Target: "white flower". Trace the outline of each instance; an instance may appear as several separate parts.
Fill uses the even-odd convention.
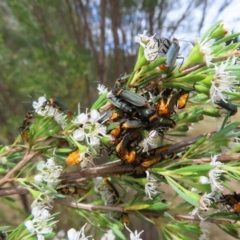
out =
[[[200,219],[204,219],[200,216],[203,212],[207,212],[208,211],[210,206],[211,206],[212,202],[214,199],[213,194],[214,196],[214,192],[212,192],[208,194],[206,193],[200,198],[199,203],[199,207],[195,208],[191,213],[190,211],[190,215],[197,215]]]
[[[64,129],[66,128],[67,123],[66,121],[67,115],[58,111],[57,111],[53,116],[56,122],[60,125],[61,125],[61,128]]]
[[[89,147],[88,149],[87,147],[85,151],[80,153],[81,164],[80,162],[80,164],[82,168],[90,167],[94,165],[93,162],[93,160],[96,156],[96,154],[94,154],[90,151]]]
[[[111,229],[109,230],[102,236],[100,240],[115,240],[116,237],[115,236],[113,233],[113,232]]]
[[[68,240],[86,240],[90,238],[91,237],[93,236],[91,236],[85,237],[84,230],[84,229],[87,224],[85,224],[81,229],[80,231],[77,231],[73,228],[69,229],[67,233],[68,237]]]
[[[191,188],[191,192],[197,192],[197,189],[195,188]]]
[[[146,171],[147,178],[146,176],[145,192],[146,194],[149,199],[152,199],[152,196],[155,196],[160,192],[156,190],[158,188],[159,184],[158,185],[158,180],[154,175],[149,173],[149,171]]]
[[[38,102],[34,101],[32,105],[35,110],[36,113],[42,116],[54,116],[55,112],[56,114],[57,109],[47,104],[47,105],[43,107],[44,103],[48,100],[43,96],[38,98]]]
[[[209,178],[208,178],[205,176],[200,176],[199,181],[201,184],[209,184],[210,182],[209,183]]]
[[[108,91],[107,87],[103,86],[105,85],[99,84],[98,85],[97,90],[100,92],[97,94],[101,95],[107,93]]]
[[[202,235],[200,235],[199,240],[207,240],[211,239],[209,237],[209,229],[210,225],[209,227],[209,222],[205,222],[204,220],[201,220],[199,226],[200,230],[202,231]]]
[[[34,101],[33,101],[32,105],[35,110],[35,112],[41,111],[42,109],[42,107],[43,103],[47,101],[47,99],[43,96],[42,96],[38,98],[38,102]]]
[[[200,52],[202,53],[207,66],[209,66],[211,63],[212,65],[211,61],[213,57],[212,56],[212,51],[211,47],[212,43],[208,41],[204,41],[206,42],[199,43]]]
[[[78,141],[83,141],[85,138],[85,133],[83,128],[78,128],[80,129],[76,129],[73,133],[73,138]]]
[[[145,44],[142,42],[148,42],[150,38],[147,34],[147,30],[145,30],[144,29],[143,34],[139,34],[136,36],[135,37],[135,42],[139,43],[141,46],[145,47]]]
[[[209,94],[213,103],[220,102],[218,101],[222,100],[225,102],[227,102],[227,96],[223,93],[226,92],[235,92],[234,87],[240,83],[236,80],[236,76],[231,76],[230,73],[231,75],[230,71],[226,72],[225,69],[229,64],[230,58],[228,58],[228,59],[224,64],[222,61],[221,65],[215,65],[215,73],[210,90]],[[234,57],[233,60],[235,59]]]
[[[49,207],[47,208],[52,208],[51,204],[49,204],[53,201],[54,197],[50,195],[52,193],[50,193],[46,191],[42,193],[32,202],[31,207],[32,209],[36,207],[36,208],[41,209],[45,206]]]
[[[47,234],[52,233],[53,227],[57,221],[52,221],[53,219],[46,209],[42,209],[42,212],[40,209],[37,213],[36,211],[34,217],[32,220],[28,220],[24,223],[26,228],[32,233],[36,233],[39,240],[40,239],[44,239],[43,235]]]
[[[211,156],[211,160],[210,165],[217,166],[222,165],[224,164],[220,162],[216,160],[218,159],[217,158],[221,155],[219,154],[215,154],[217,155]]]
[[[99,139],[102,135],[106,135],[106,126],[103,125],[98,122],[103,116],[101,116],[99,112],[96,110],[91,110],[89,115],[81,113],[74,121],[73,119],[73,123],[77,124],[77,123],[81,124],[81,126],[73,132],[73,138],[78,141],[82,141],[85,139],[87,143],[88,144],[92,146],[96,146],[100,144],[100,140]]]
[[[140,232],[138,234],[136,229],[134,233],[125,225],[125,227],[130,233],[130,240],[142,240],[140,237],[140,236],[142,233],[143,232],[145,231],[143,230]]]
[[[50,159],[48,159],[46,163],[43,161],[39,162],[39,163],[37,166],[37,170],[41,171],[40,172],[38,175],[34,176],[35,181],[38,182],[42,182],[42,181],[46,182],[48,186],[56,186],[57,183],[58,185],[59,180],[60,179],[58,179],[62,171],[62,166],[58,165],[57,166],[51,157]]]
[[[219,166],[216,166],[216,167],[210,170],[208,174],[209,176],[211,187],[211,189],[212,191],[221,190],[222,192],[223,188],[221,184],[222,183],[219,179],[222,173],[224,173],[227,171],[219,169]]]
[[[145,137],[142,143],[143,148],[143,152],[149,152],[147,151],[153,148],[157,148],[159,146],[161,139],[157,131],[156,130],[152,130],[152,132],[151,130],[146,138]]]
[[[34,217],[37,218],[41,217],[42,219],[46,219],[50,217],[51,215],[48,210],[47,207],[40,208],[35,206],[35,207],[32,208],[31,212]]]
[[[202,210],[208,210],[208,209],[212,203],[212,202],[214,199],[213,195],[215,194],[212,192],[210,193],[206,194],[208,193],[206,193],[201,197],[199,203],[201,211]]]
[[[59,230],[61,231],[57,231],[59,232],[55,235],[57,236],[53,236],[55,237],[51,240],[66,240],[65,235],[65,234],[64,230]]]
[[[2,164],[6,164],[7,162],[7,158],[5,157],[0,157],[0,163]]]
[[[88,117],[87,113],[83,113],[79,114],[74,120],[71,121],[75,124],[85,124],[87,122],[88,118]]]
[[[219,190],[223,190],[223,188],[219,179],[222,173],[226,172],[225,170],[221,170],[220,167],[224,164],[218,161],[217,160],[217,159],[219,155],[215,155],[212,157],[212,162],[211,160],[210,165],[216,166],[214,168],[209,171],[208,176],[209,174],[209,179],[211,186],[211,190],[214,191]]]

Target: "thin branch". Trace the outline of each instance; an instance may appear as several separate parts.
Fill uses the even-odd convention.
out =
[[[71,202],[64,200],[56,199],[55,202],[60,204],[63,205],[78,209],[82,209],[90,211],[97,211],[101,210],[104,211],[108,211],[125,212],[129,214],[136,213],[136,211],[124,211],[124,208],[119,206],[97,206],[90,204],[85,204],[81,203]],[[163,211],[159,211],[159,212],[147,210],[140,210],[139,212],[143,215],[147,217],[163,217],[164,212],[166,209]],[[177,220],[186,220],[191,221],[200,222],[203,220],[196,216],[184,215],[179,214],[174,216],[174,218]],[[227,219],[214,219],[208,218],[204,220],[207,222],[209,222],[219,224],[227,223],[231,223],[231,221]]]
[[[105,27],[106,9],[106,0],[101,0],[100,7],[100,45],[99,62],[99,66],[101,73],[102,77],[99,78],[100,81],[102,81],[104,80],[105,70],[105,35]],[[102,84],[103,84],[103,82],[99,82]]]
[[[171,35],[174,35],[175,32],[177,28],[178,28],[182,21],[186,20],[185,19],[188,15],[190,9],[194,1],[190,1],[188,6],[187,7],[185,11],[182,15],[181,17],[176,23],[172,30]]]
[[[109,0],[110,8],[111,23],[111,27],[114,43],[114,51],[115,63],[116,75],[119,76],[120,74],[120,59],[119,42],[118,30],[119,28],[119,20],[118,18],[120,14],[119,11],[119,4],[115,4],[118,2],[116,1]]]
[[[0,154],[0,158],[6,156],[10,155],[9,154],[17,152],[21,152],[24,148],[25,147],[11,147],[11,148],[7,150]]]
[[[75,38],[77,42],[78,47],[82,46],[81,45],[80,38],[79,39],[78,34],[76,26],[74,20],[72,8],[71,3],[70,4],[69,0],[65,0],[67,4],[68,8],[69,16],[70,21],[72,26],[73,32],[75,36]]]
[[[68,206],[73,208],[82,209],[90,211],[98,210],[111,211],[124,212],[124,208],[119,206],[100,206],[89,204],[85,204],[81,203],[71,202],[64,200],[56,199],[55,202],[60,204],[63,205]]]
[[[204,0],[204,4],[203,2],[204,5],[203,8],[202,15],[201,19],[199,23],[198,31],[199,33],[202,28],[204,23],[204,21],[206,17],[206,11],[208,3],[208,1],[206,0]]]
[[[201,222],[202,220],[202,219],[195,217],[197,216],[186,215],[182,215],[178,214],[180,215],[175,215],[174,218],[178,220],[186,220],[190,221]],[[214,223],[218,224],[231,223],[231,221],[227,219],[215,219],[207,218],[203,220],[206,222]]]
[[[239,161],[240,159],[240,154],[236,155],[235,155],[221,154],[223,155],[219,155],[217,159],[219,161],[232,161],[230,162],[235,161]],[[200,164],[198,163],[202,164],[207,163],[212,161],[212,158],[211,157],[207,157],[205,158],[201,158],[195,159],[191,162],[198,164],[196,163]]]
[[[10,170],[6,173],[6,174],[0,181],[0,186],[1,186],[7,182],[11,176],[13,174],[17,171],[24,167],[24,165],[28,163],[31,160],[42,153],[43,150],[40,151],[32,152],[27,151],[24,156],[22,160]],[[47,146],[48,146],[56,139],[51,139],[44,144]]]
[[[166,8],[165,2],[166,4],[165,0],[161,0],[163,1],[160,1],[160,4],[158,9],[159,13],[157,17],[158,24],[158,28],[162,28],[164,16],[162,15],[165,13],[167,6]]]
[[[231,57],[235,56],[240,55],[240,50],[236,50],[234,51],[229,53],[225,56],[217,58],[215,58],[210,62],[215,63],[226,60],[230,57]],[[206,63],[202,63],[202,64],[195,65],[194,67],[191,67],[181,71],[183,74],[187,74],[193,72],[198,69],[203,67],[206,66]]]
[[[13,195],[17,194],[21,195],[28,194],[29,192],[28,190],[23,187],[19,186],[15,186],[13,187],[1,188],[0,191],[0,197],[3,196]]]
[[[81,15],[82,14],[85,26],[85,28],[87,35],[89,43],[90,46],[93,53],[93,57],[96,65],[98,67],[99,63],[98,65],[98,53],[94,45],[94,43],[91,31],[90,26],[87,20],[87,16],[86,13],[87,11],[83,4],[81,0],[78,0],[79,7],[81,11]]]

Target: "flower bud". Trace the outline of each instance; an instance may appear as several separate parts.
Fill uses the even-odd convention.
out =
[[[227,24],[222,21],[223,22],[220,22],[216,29],[213,31],[211,33],[209,37],[209,38],[213,39],[214,38],[222,38],[227,35],[227,34],[231,32],[231,27]]]
[[[198,83],[196,83],[195,87],[194,85],[195,90],[199,93],[203,93],[207,95],[209,94],[209,88],[202,84]]]
[[[206,108],[208,109],[204,108],[203,110],[203,114],[211,117],[220,117],[221,116],[219,110],[220,109],[212,108]]]

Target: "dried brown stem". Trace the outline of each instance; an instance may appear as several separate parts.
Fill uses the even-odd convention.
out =
[[[9,187],[0,189],[0,197],[2,196],[6,196],[10,195],[19,194],[21,195],[29,193],[29,191],[23,187],[19,186],[15,186],[13,187]]]
[[[240,155],[238,154],[239,155],[234,155],[222,154],[224,155],[219,155],[217,159],[219,161],[239,161],[240,159]],[[204,158],[195,159],[191,162],[198,164],[196,163],[204,164],[202,163],[207,163],[212,161],[212,158],[210,157],[206,157]]]
[[[129,211],[124,211],[124,208],[120,206],[95,206],[91,204],[85,204],[81,203],[71,202],[64,200],[56,199],[55,202],[72,208],[88,210],[89,211],[96,211],[100,210],[105,211],[125,212],[129,214],[133,214],[138,212],[138,211]],[[196,216],[184,215],[178,214],[173,217],[177,220],[185,220],[199,222],[203,220],[201,219]],[[140,212],[143,215],[147,217],[159,217],[163,216],[163,211],[155,212],[157,211],[143,210],[139,211]],[[230,223],[231,221],[227,219],[213,219],[209,218],[204,220],[207,222],[209,222],[217,224]]]
[[[240,50],[236,50],[230,53],[225,56],[217,58],[215,58],[210,62],[215,63],[220,62],[226,60],[230,57],[238,55],[240,55]],[[203,67],[206,66],[206,63],[201,63],[203,64],[199,64],[194,66],[181,71],[183,74],[187,74],[193,72],[198,69]]]
[[[196,216],[187,215],[183,215],[179,214],[180,215],[175,215],[174,218],[178,220],[186,220],[191,221],[200,222],[203,220],[201,219]],[[227,219],[214,219],[208,218],[203,221],[217,224],[231,223],[231,221]]]
[[[60,204],[74,208],[87,210],[90,211],[98,210],[111,211],[124,212],[124,211],[123,207],[117,206],[97,206],[90,204],[85,204],[81,203],[71,202],[64,200],[56,199],[55,202]]]

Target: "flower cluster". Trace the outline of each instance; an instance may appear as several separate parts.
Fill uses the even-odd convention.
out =
[[[100,142],[100,138],[106,134],[106,126],[103,125],[99,123],[99,121],[102,117],[98,111],[96,110],[91,110],[89,114],[87,113],[82,113],[77,116],[72,122],[76,125],[80,125],[79,126],[73,133],[73,138],[78,141],[81,142],[85,140],[87,144],[93,146],[93,147],[98,146],[99,146]]]
[[[51,203],[54,198],[50,192],[42,190],[44,192],[38,195],[38,196],[33,202],[31,206],[33,218],[32,220],[27,220],[25,223],[26,228],[32,233],[36,233],[38,240],[43,240],[45,234],[52,233],[53,227],[57,221],[54,221],[54,217],[52,217],[48,210],[52,208]],[[58,178],[62,171],[62,167],[55,164],[54,159],[48,159],[46,163],[42,161],[38,164],[37,169],[41,172],[34,177],[36,183],[40,183],[44,182],[46,184],[51,187],[55,187],[59,182]]]
[[[159,181],[158,180],[154,175],[149,173],[149,171],[146,171],[146,176],[147,174],[145,188],[145,192],[148,198],[151,199],[159,193],[157,189],[158,189],[159,185]]]
[[[49,192],[44,192],[46,193],[41,193],[34,201],[31,206],[33,218],[32,220],[27,220],[25,223],[26,228],[32,233],[36,233],[38,240],[40,240],[45,239],[43,235],[47,234],[52,233],[53,229],[54,226],[57,221],[53,221],[55,217],[52,217],[48,210],[52,208],[51,203],[53,199],[54,198],[50,196]]]
[[[34,177],[34,178],[37,183],[45,182],[47,185],[51,187],[55,187],[59,182],[59,176],[61,175],[62,171],[62,166],[58,165],[57,166],[52,158],[49,158],[46,163],[44,161],[40,161],[37,166],[37,170],[41,172]]]
[[[25,226],[28,230],[28,231],[37,235],[38,240],[42,240],[46,239],[44,237],[45,234],[48,234],[53,232],[53,228],[54,226],[57,221],[53,221],[54,219],[46,208],[43,208],[38,210],[32,211],[32,214],[34,218],[32,220],[28,220],[25,222]]]
[[[69,165],[74,165],[80,163],[82,168],[88,167],[93,165],[93,160],[98,154],[100,146],[100,139],[106,135],[106,126],[98,122],[103,116],[96,110],[92,110],[88,113],[83,113],[79,114],[76,118],[72,120],[72,123],[78,127],[72,132],[72,138],[76,143],[79,148],[75,151],[67,158],[66,163]]]

